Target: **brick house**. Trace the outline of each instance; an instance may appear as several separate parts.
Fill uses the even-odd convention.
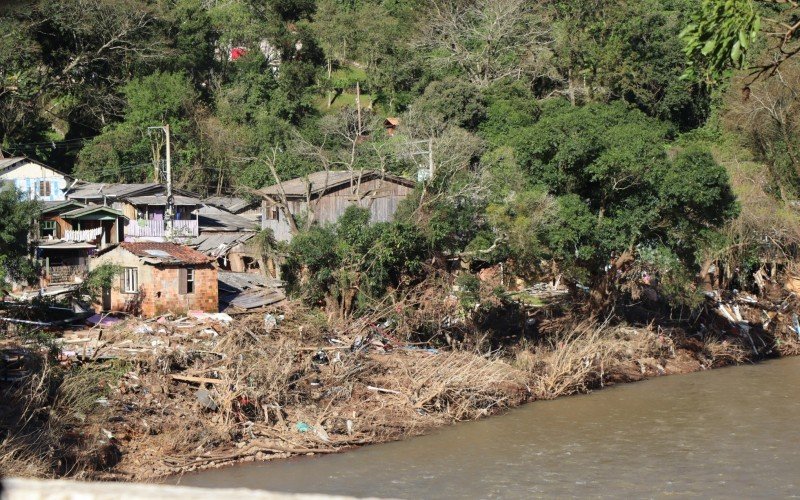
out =
[[[124,242],[112,248],[99,252],[97,257],[91,260],[92,269],[107,262],[122,267],[122,272],[114,286],[102,294],[102,309],[110,311],[124,311],[149,317],[167,313],[184,314],[191,310],[218,312],[218,273],[212,258],[183,245],[160,242]]]

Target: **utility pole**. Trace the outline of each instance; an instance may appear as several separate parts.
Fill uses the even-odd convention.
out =
[[[166,171],[164,177],[166,177],[166,202],[164,218],[165,226],[165,232],[167,239],[171,239],[174,233],[174,216],[175,212],[174,201],[172,190],[171,159],[170,128],[168,124],[156,127],[148,127],[148,131],[157,129],[164,132],[166,140]]]
[[[167,204],[165,212],[165,217],[167,238],[171,239],[173,235],[174,225],[174,199],[172,191],[171,158],[170,132],[169,125],[165,124],[164,129],[166,136],[166,166],[167,188]]]
[[[434,138],[424,140],[415,140],[406,142],[407,150],[399,155],[402,157],[409,157],[413,159],[420,156],[427,157],[427,169],[424,168],[424,160],[420,161],[414,160],[419,168],[417,178],[418,182],[430,182],[435,174],[434,150],[433,147]]]

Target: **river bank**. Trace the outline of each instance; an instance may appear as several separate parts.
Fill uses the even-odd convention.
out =
[[[416,438],[320,457],[247,464],[193,473],[171,479],[171,483],[204,488],[239,487],[287,492],[418,499],[495,498],[788,498],[797,496],[800,449],[792,444],[800,441],[800,429],[795,423],[800,407],[800,357],[791,357],[676,376],[659,377],[633,384],[622,384],[588,394],[535,402],[487,419],[448,426]]]
[[[26,423],[4,437],[0,462],[4,474],[31,476],[64,476],[104,480],[156,480],[177,474],[245,462],[338,452],[353,447],[402,439],[459,421],[479,419],[535,400],[548,399],[662,375],[686,373],[776,356],[796,354],[798,345],[790,329],[791,314],[775,312],[766,330],[761,321],[742,321],[737,329],[708,326],[705,334],[672,328],[577,321],[564,315],[538,323],[536,334],[506,339],[496,347],[485,341],[487,333],[477,327],[465,334],[469,322],[451,320],[450,333],[461,327],[461,340],[421,345],[397,338],[399,327],[391,333],[367,321],[335,324],[313,311],[294,304],[266,318],[260,315],[228,322],[213,318],[160,320],[150,323],[132,320],[93,334],[98,338],[59,345],[62,361],[54,365],[22,349],[18,361],[28,366],[30,383],[5,387],[5,423],[15,414]],[[735,314],[748,316],[744,305]],[[459,306],[448,302],[452,315]],[[762,312],[753,306],[754,319]],[[423,306],[414,313],[425,315]]]

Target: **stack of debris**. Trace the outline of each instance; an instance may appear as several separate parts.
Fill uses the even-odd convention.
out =
[[[285,300],[284,283],[280,280],[265,277],[261,274],[251,273],[239,273],[222,271],[218,273],[220,305],[222,310],[229,310],[233,312],[252,311],[277,304]]]

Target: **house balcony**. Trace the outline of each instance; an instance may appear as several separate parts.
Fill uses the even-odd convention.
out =
[[[97,228],[82,230],[65,230],[63,239],[64,241],[79,242],[89,242],[97,240],[99,237],[103,242],[103,228],[98,226]]]
[[[131,238],[147,238],[151,239],[156,238],[163,239],[168,237],[167,231],[163,220],[155,220],[139,219],[129,221],[124,230],[124,235],[126,239]],[[177,238],[190,238],[198,236],[199,233],[198,220],[187,219],[189,220],[173,220],[173,233],[170,237]]]

